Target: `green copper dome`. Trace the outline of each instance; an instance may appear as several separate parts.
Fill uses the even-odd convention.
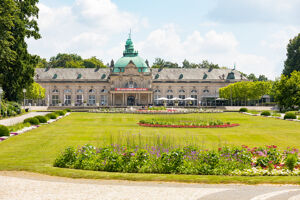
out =
[[[120,58],[115,64],[113,70],[113,72],[124,72],[124,69],[129,63],[131,61],[135,64],[138,69],[139,72],[149,72],[149,68],[146,63],[144,59],[139,56],[138,57],[138,52],[134,50],[134,47],[131,38],[130,34],[129,37],[126,42],[125,47],[125,49],[123,53],[123,57]]]

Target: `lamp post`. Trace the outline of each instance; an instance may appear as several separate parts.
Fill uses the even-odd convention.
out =
[[[27,90],[25,88],[23,89],[24,97],[24,104],[23,105],[25,110],[25,94]]]
[[[3,91],[1,87],[0,88],[0,117],[2,117],[1,106],[1,99]]]

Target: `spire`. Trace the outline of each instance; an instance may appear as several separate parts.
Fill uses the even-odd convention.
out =
[[[134,50],[133,41],[132,43],[131,36],[131,28],[130,30],[130,34],[129,32],[128,38],[125,45],[125,49],[123,53],[123,56],[126,57],[133,57],[138,55],[138,52]]]

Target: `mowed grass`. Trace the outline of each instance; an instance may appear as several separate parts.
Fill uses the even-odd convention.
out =
[[[288,147],[293,147],[300,148],[300,123],[269,118],[250,116],[237,113],[197,114],[165,115],[119,114],[79,113],[72,113],[71,115],[49,125],[45,125],[39,128],[18,136],[9,139],[0,143],[0,170],[20,170],[36,172],[54,175],[78,178],[90,178],[113,179],[136,180],[167,181],[198,182],[207,183],[281,183],[300,184],[300,177],[241,177],[219,176],[175,175],[149,174],[137,174],[119,173],[99,172],[69,169],[63,169],[52,167],[53,163],[58,154],[68,146],[75,146],[89,144],[100,146],[116,143],[125,145],[129,143],[134,143],[142,145],[150,145],[164,142],[173,145],[181,146],[188,145],[197,145],[203,148],[211,149],[226,145],[247,145],[251,147],[257,146],[276,145],[281,149]],[[141,127],[137,125],[140,119],[164,117],[220,119],[224,122],[239,123],[240,127],[226,128],[204,128],[200,129],[188,128],[163,128]]]

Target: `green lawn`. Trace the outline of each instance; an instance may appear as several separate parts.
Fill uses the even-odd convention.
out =
[[[141,127],[136,124],[140,119],[151,118],[163,115],[118,114],[76,113],[72,113],[71,115],[50,125],[45,125],[39,128],[16,137],[13,137],[0,143],[0,170],[23,170],[61,176],[81,178],[122,179],[131,180],[151,180],[174,181],[192,182],[215,183],[235,183],[239,182],[246,183],[289,183],[300,184],[300,177],[239,177],[217,176],[175,175],[147,174],[131,174],[87,171],[70,169],[62,169],[52,167],[53,162],[59,153],[68,146],[74,146],[83,145],[88,143],[98,146],[113,143],[126,144],[135,142],[145,144],[151,144],[159,142],[167,142],[176,145],[182,145],[195,144],[205,148],[215,148],[226,145],[238,145],[261,146],[274,144],[285,150],[287,146],[300,148],[300,123],[269,118],[261,117],[257,117],[235,113],[201,114],[168,115],[172,117],[188,118],[214,118],[222,120],[224,122],[239,123],[240,127],[226,128],[189,129],[185,128],[159,128]]]

